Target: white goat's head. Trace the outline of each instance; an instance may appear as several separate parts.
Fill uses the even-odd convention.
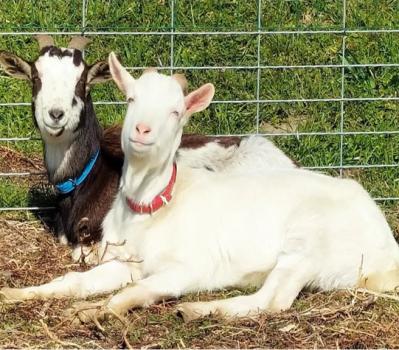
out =
[[[33,62],[29,62],[14,54],[4,51],[0,51],[0,64],[6,73],[15,78],[27,80],[32,87],[33,94],[32,101],[32,108],[35,124],[39,127],[43,140],[49,142],[53,141],[58,142],[69,141],[74,138],[74,134],[84,122],[84,112],[86,98],[91,87],[95,84],[105,82],[112,79],[107,61],[100,61],[91,66],[87,66],[83,59],[82,54],[83,49],[90,40],[83,37],[74,37],[70,42],[68,48],[62,48],[56,47],[52,37],[45,35],[36,36],[40,49],[40,54]]]
[[[180,143],[183,128],[191,114],[204,110],[210,103],[214,94],[214,86],[209,83],[186,96],[187,86],[185,78],[181,75],[169,76],[158,74],[155,69],[148,70],[136,81],[123,67],[116,58],[115,54],[111,53],[109,57],[109,64],[112,77],[120,89],[126,96],[128,106],[122,132],[122,147],[126,157],[145,158],[147,163],[153,161],[158,164],[166,161],[168,157],[173,156]]]

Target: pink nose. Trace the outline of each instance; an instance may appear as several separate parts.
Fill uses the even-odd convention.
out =
[[[143,135],[147,134],[151,132],[151,128],[148,126],[144,124],[140,123],[136,125],[136,131],[138,135]]]

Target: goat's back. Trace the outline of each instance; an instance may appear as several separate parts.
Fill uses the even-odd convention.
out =
[[[121,146],[121,139],[122,125],[117,123],[111,126],[103,128],[103,137],[101,146],[104,152],[108,154],[109,156],[117,158],[123,161],[124,155]]]

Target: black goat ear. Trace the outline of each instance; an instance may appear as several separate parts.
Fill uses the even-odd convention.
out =
[[[110,71],[109,65],[107,60],[104,60],[97,62],[88,68],[87,82],[86,86],[89,88],[96,84],[104,83],[109,81],[113,79],[112,78]]]
[[[4,69],[5,73],[15,78],[25,80],[32,81],[31,63],[26,61],[18,56],[14,54],[4,51],[0,51],[0,66]]]

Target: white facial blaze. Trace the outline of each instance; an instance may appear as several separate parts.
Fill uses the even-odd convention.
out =
[[[43,138],[45,142],[65,142],[71,139],[71,135],[78,125],[81,111],[85,103],[79,98],[75,96],[75,91],[76,85],[79,80],[84,69],[83,63],[76,67],[73,62],[73,56],[65,56],[61,57],[55,56],[50,57],[48,52],[37,60],[35,64],[41,81],[41,88],[36,97],[35,102],[35,114],[37,122]],[[60,120],[56,121],[51,118],[49,112],[54,109],[59,110],[64,112],[64,116]],[[75,97],[76,103],[72,103]]]

